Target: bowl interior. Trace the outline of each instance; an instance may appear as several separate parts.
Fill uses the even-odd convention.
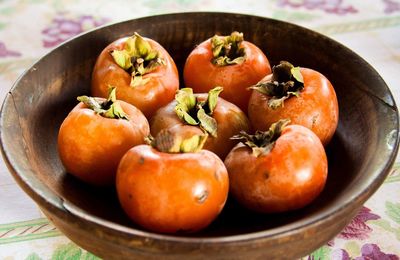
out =
[[[186,57],[197,44],[216,34],[226,35],[235,30],[244,33],[245,39],[259,46],[269,59],[272,66],[282,60],[287,60],[299,66],[312,68],[324,74],[334,86],[339,102],[339,126],[327,150],[329,161],[329,174],[326,187],[321,195],[310,206],[294,212],[272,215],[258,215],[242,209],[231,199],[216,221],[204,231],[190,236],[197,237],[218,237],[228,235],[239,235],[283,227],[288,224],[302,226],[323,218],[353,204],[359,207],[382,182],[394,159],[398,144],[398,121],[397,110],[390,92],[381,78],[365,61],[345,47],[321,35],[297,26],[269,19],[244,15],[195,13],[188,15],[182,14],[151,17],[129,21],[105,27],[80,36],[62,45],[40,60],[17,82],[5,102],[2,113],[2,143],[4,156],[18,176],[40,196],[55,196],[76,206],[85,213],[129,227],[140,229],[128,219],[119,206],[115,190],[93,188],[81,182],[65,172],[57,153],[57,134],[61,122],[76,103],[77,95],[89,94],[91,73],[96,58],[104,47],[119,37],[131,35],[136,31],[159,42],[173,57],[181,74]]]

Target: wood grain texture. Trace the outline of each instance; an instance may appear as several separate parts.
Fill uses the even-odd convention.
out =
[[[1,133],[1,147],[5,162],[20,186],[34,199],[58,228],[77,244],[101,257],[118,259],[130,257],[149,259],[163,258],[168,259],[191,257],[198,260],[207,257],[219,259],[237,259],[247,257],[253,259],[291,259],[305,255],[327,242],[342,229],[362,205],[382,183],[394,161],[399,142],[398,127],[398,112],[392,96],[385,83],[373,68],[349,49],[319,34],[294,25],[265,18],[243,15],[215,13],[186,13],[141,18],[112,25],[87,33],[62,45],[41,59],[21,77],[7,96],[2,108],[0,121]],[[121,210],[114,189],[96,189],[82,183],[65,172],[57,153],[57,134],[61,122],[76,103],[76,96],[89,93],[91,72],[96,58],[103,48],[119,37],[130,35],[135,31],[160,43],[173,57],[181,74],[185,59],[196,44],[216,34],[227,34],[235,30],[243,32],[246,39],[261,47],[273,65],[282,60],[287,60],[299,66],[312,68],[324,74],[335,87],[339,103],[339,125],[334,137],[327,149],[329,161],[329,174],[326,188],[316,201],[306,208],[291,213],[271,215],[259,215],[244,210],[230,200],[220,216],[210,227],[200,233],[187,236],[166,236],[145,231],[131,223]]]

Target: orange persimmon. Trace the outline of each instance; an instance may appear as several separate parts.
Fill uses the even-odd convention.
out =
[[[215,36],[199,44],[188,56],[185,64],[183,74],[185,86],[191,88],[197,93],[205,93],[216,86],[221,86],[225,89],[221,95],[224,99],[238,106],[242,111],[247,112],[249,98],[251,93],[247,88],[255,84],[265,76],[271,72],[269,61],[263,52],[255,45],[250,42],[244,40],[242,33],[234,32],[229,36]]]
[[[134,222],[149,230],[164,233],[190,233],[198,231],[206,227],[216,218],[223,208],[227,198],[229,187],[229,181],[226,169],[222,161],[212,152],[205,150],[200,150],[206,136],[200,135],[188,135],[182,136],[169,130],[164,130],[157,136],[153,142],[154,147],[147,145],[140,145],[132,148],[126,153],[119,164],[116,183],[118,197],[123,209]]]
[[[254,211],[264,213],[271,213],[282,212],[299,209],[309,204],[320,194],[324,187],[327,179],[328,167],[327,159],[324,148],[318,137],[308,128],[298,125],[289,125],[285,127],[288,121],[282,120],[272,125],[269,131],[265,132],[258,131],[255,135],[249,135],[245,133],[236,137],[242,140],[228,155],[225,162],[229,174],[230,184],[230,194],[243,206]]]
[[[320,139],[323,145],[327,145],[334,134],[337,127],[339,114],[338,103],[335,91],[328,79],[320,73],[312,69],[295,67],[291,64],[287,62],[282,62],[273,68],[273,74],[268,75],[255,86],[249,101],[248,116],[252,125],[255,130],[266,130],[275,122],[283,118],[290,119],[291,123],[305,126],[314,132]]]
[[[202,93],[193,94],[192,89],[186,88],[179,90],[176,95],[176,99],[158,110],[150,121],[151,134],[155,136],[161,131],[175,126],[179,126],[176,131],[182,132],[181,135],[188,131],[196,132],[198,134],[205,130],[209,135],[203,149],[212,151],[216,154],[223,160],[228,153],[237,142],[229,138],[237,134],[242,130],[249,131],[249,122],[245,114],[235,105],[218,96],[222,90],[221,86],[211,89],[208,94]]]
[[[109,45],[102,51],[97,60],[92,75],[91,95],[105,98],[108,93],[108,89],[110,85],[118,88],[118,98],[132,104],[142,111],[147,118],[150,118],[157,109],[165,105],[171,101],[179,87],[179,78],[177,69],[173,60],[166,50],[158,43],[151,39],[142,37],[136,33],[131,37],[125,37],[115,41]]]
[[[64,120],[60,128],[58,138],[58,149],[61,160],[67,171],[67,172],[88,183],[101,186],[114,184],[117,167],[122,156],[132,147],[144,143],[144,139],[149,133],[149,126],[146,118],[136,107],[123,101],[115,100],[115,90],[113,90],[108,100],[101,98],[95,98],[84,96],[78,98],[81,102],[76,105]]]

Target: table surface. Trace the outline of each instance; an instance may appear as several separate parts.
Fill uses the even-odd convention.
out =
[[[218,11],[242,13],[268,17],[292,22],[323,33],[349,47],[365,59],[379,72],[390,88],[398,104],[400,104],[400,85],[397,78],[400,71],[400,0],[297,0],[245,1],[241,0],[229,1],[203,0],[161,0],[111,1],[107,0],[91,1],[65,0],[35,0],[15,1],[1,0],[0,5],[0,100],[2,101],[16,79],[37,59],[68,38],[100,25],[155,14],[192,11]],[[0,157],[0,259],[97,259],[93,255],[78,247],[65,237],[45,218],[32,200],[18,187]],[[400,259],[400,160],[397,159],[391,173],[380,188],[365,204],[359,213],[338,236],[304,259]]]

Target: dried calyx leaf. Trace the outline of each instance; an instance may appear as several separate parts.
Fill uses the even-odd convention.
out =
[[[145,139],[147,143],[152,146],[156,149],[161,152],[172,153],[182,153],[197,152],[201,150],[204,145],[206,140],[208,136],[207,133],[200,135],[194,135],[188,138],[182,138],[180,135],[173,132],[168,129],[164,129],[158,133],[158,134],[155,138],[151,136]]]
[[[264,131],[258,131],[253,135],[248,134],[242,130],[239,135],[235,135],[230,139],[238,140],[244,144],[252,149],[253,155],[257,157],[268,153],[272,150],[274,145],[276,141],[281,135],[282,131],[291,121],[287,119],[283,119],[271,125],[268,131],[262,132]]]
[[[149,79],[144,79],[142,76],[156,69],[158,66],[165,65],[165,62],[163,58],[161,58],[158,51],[153,49],[149,43],[137,33],[135,32],[133,36],[128,38],[125,43],[124,49],[120,50],[113,50],[111,54],[115,62],[122,68],[131,74],[132,77],[130,85],[133,87],[140,85],[146,84]]]
[[[261,81],[254,86],[249,87],[271,97],[268,102],[269,108],[276,109],[284,106],[284,101],[290,97],[293,96],[299,97],[300,92],[304,87],[304,83],[302,75],[299,67],[295,67],[290,63],[286,61],[281,61],[279,65],[273,66],[272,70],[273,74],[271,80],[265,82]]]
[[[194,94],[192,88],[185,88],[181,89],[176,93],[175,98],[176,102],[175,111],[177,115],[181,120],[187,124],[192,125],[199,125],[202,129],[213,137],[217,137],[217,124],[216,120],[212,116],[213,112],[217,104],[218,96],[223,89],[222,87],[216,87],[209,91],[207,99],[204,101],[198,101]]]
[[[241,46],[241,42],[244,40],[243,33],[236,32],[232,32],[230,36],[218,36],[216,35],[211,38],[211,45],[213,56],[212,63],[218,66],[224,66],[243,63],[245,60],[245,49]]]
[[[111,87],[108,99],[104,101],[100,101],[97,99],[93,97],[84,96],[80,96],[76,99],[81,102],[82,102],[91,109],[102,116],[107,118],[118,119],[124,119],[128,120],[127,114],[125,113],[120,105],[120,104],[116,99],[116,89],[115,87]]]

